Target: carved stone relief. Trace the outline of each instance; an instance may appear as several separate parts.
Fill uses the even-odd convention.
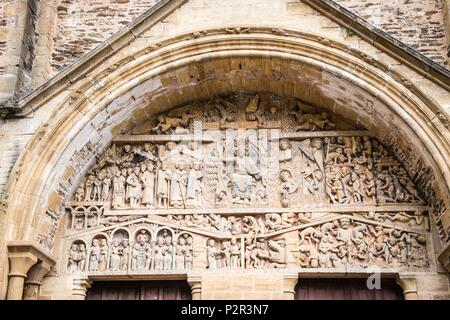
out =
[[[366,268],[371,265],[376,265],[382,267],[411,268],[426,268],[428,264],[425,242],[427,238],[422,234],[409,232],[377,225],[368,224],[354,221],[347,217],[343,217],[323,224],[306,228],[299,232],[299,238],[300,266],[310,268],[337,268],[345,266],[353,266]]]
[[[67,206],[67,272],[116,273],[146,273],[185,272],[190,269],[247,269],[286,268],[292,260],[297,268],[333,268],[349,266],[366,267],[373,265],[408,269],[429,266],[426,251],[426,205],[423,196],[401,163],[378,141],[368,133],[331,114],[304,104],[299,100],[263,93],[234,93],[171,110],[138,127],[127,135],[116,137],[111,145],[89,170]],[[298,232],[297,260],[293,255],[292,247],[283,236]]]

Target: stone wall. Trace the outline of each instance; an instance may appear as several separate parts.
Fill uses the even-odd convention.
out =
[[[446,39],[444,23],[443,5],[443,0],[393,0],[389,1],[383,0],[336,0],[336,2],[352,11],[371,23],[392,35],[394,37],[405,43],[426,56],[442,64],[446,64],[447,60],[446,53]]]
[[[113,34],[121,29],[159,1],[160,0],[85,0],[81,1],[71,0],[61,0],[57,7],[57,16],[55,33],[54,38],[54,50],[52,56],[52,66],[56,72],[70,64],[82,55],[95,47]]]
[[[18,97],[30,87],[30,72],[34,58],[34,48],[36,36],[36,26],[38,6],[39,1],[32,0],[28,1],[18,1],[4,1],[0,3],[0,101],[3,101]]]
[[[68,65],[83,54],[89,51],[158,2],[158,0],[115,0],[111,1],[99,0],[85,0],[81,2],[72,0],[61,0],[57,8],[56,30],[54,40],[55,44],[52,56],[52,65],[55,72]],[[339,4],[349,9],[368,21],[378,27],[432,59],[442,64],[446,64],[446,42],[443,12],[443,0],[396,0],[392,1],[372,0],[336,0]]]
[[[446,38],[446,42],[447,50],[446,48],[447,58],[449,61],[450,57],[450,1],[448,0],[444,0],[443,14],[444,16],[444,23]],[[450,61],[448,62],[449,64],[450,62]]]
[[[0,67],[0,75],[13,74],[19,78],[17,84],[14,88],[16,96],[20,96],[35,88],[102,42],[156,4],[160,0],[88,0],[78,1],[72,0],[18,1],[8,0],[0,2],[0,58],[6,54]],[[446,53],[447,45],[444,21],[443,0],[396,0],[392,1],[346,0],[335,1],[354,12],[373,24],[432,59],[445,65],[447,61]],[[17,58],[18,45],[22,46],[23,70],[13,70],[16,63],[9,63],[11,58]],[[41,17],[37,9],[52,6],[49,14]],[[16,13],[27,7],[29,12],[26,19]],[[5,79],[8,83],[3,86],[11,90],[12,82]],[[19,30],[25,27],[25,35]],[[32,63],[35,57],[41,61]],[[32,72],[31,68],[37,66],[37,70]],[[206,0],[196,2],[207,4]],[[39,21],[45,18],[45,22]],[[44,44],[40,38],[44,38]]]
[[[334,98],[349,97],[345,104],[345,108],[339,109],[342,113],[350,116],[359,112],[363,113],[357,103],[359,98],[363,102],[367,101],[368,109],[373,107],[373,101],[352,88],[347,88],[348,82],[337,81],[325,72],[317,72],[317,70],[303,69],[294,64],[282,67],[279,58],[273,60],[273,65],[268,67],[259,60],[253,60],[251,64],[244,58],[240,63],[232,64],[228,63],[194,66],[156,78],[153,82],[143,82],[142,86],[131,89],[129,93],[115,100],[108,112],[99,113],[98,118],[93,117],[85,121],[87,110],[93,113],[97,112],[97,105],[104,103],[100,99],[102,92],[95,96],[97,89],[103,84],[108,85],[108,95],[116,90],[122,83],[118,83],[116,88],[115,81],[121,79],[109,67],[123,58],[131,56],[151,44],[192,31],[210,29],[218,26],[224,29],[230,25],[259,24],[263,15],[267,25],[276,25],[287,30],[296,29],[306,33],[316,34],[328,39],[336,39],[378,61],[389,65],[389,71],[382,71],[385,79],[391,79],[395,69],[409,81],[409,85],[417,86],[416,90],[434,98],[439,105],[445,107],[448,103],[448,91],[416,73],[411,68],[355,36],[348,36],[344,29],[334,24],[305,5],[293,0],[281,2],[253,0],[242,5],[242,1],[232,0],[225,2],[206,0],[191,0],[188,5],[183,6],[161,22],[157,24],[144,34],[139,35],[133,43],[119,50],[114,56],[107,59],[98,64],[96,70],[81,80],[76,80],[74,85],[59,92],[48,100],[38,109],[34,109],[28,118],[2,120],[0,124],[0,165],[3,170],[0,174],[3,184],[10,175],[10,181],[20,180],[25,181],[24,177],[28,171],[31,157],[24,157],[28,162],[20,162],[17,167],[17,174],[8,172],[21,151],[24,155],[30,150],[33,156],[38,153],[41,149],[24,150],[24,145],[29,136],[35,133],[37,137],[47,137],[46,132],[53,132],[56,121],[74,101],[72,100],[65,104],[66,98],[73,94],[74,99],[79,98],[78,94],[85,95],[93,102],[87,106],[82,104],[79,110],[80,117],[67,118],[73,120],[69,127],[78,126],[77,120],[89,122],[90,129],[79,135],[72,145],[67,143],[69,150],[62,153],[61,162],[64,166],[56,162],[51,162],[56,166],[54,172],[63,173],[72,151],[84,145],[90,137],[100,136],[106,140],[110,138],[105,133],[109,128],[103,130],[100,134],[91,127],[98,129],[106,122],[102,117],[108,115],[113,115],[113,120],[126,116],[136,110],[135,116],[139,118],[142,110],[135,108],[124,108],[138,96],[154,96],[150,92],[154,92],[161,87],[172,90],[171,86],[184,86],[183,96],[196,95],[201,91],[207,93],[206,87],[209,83],[202,72],[214,67],[216,74],[210,77],[214,79],[222,74],[227,74],[225,66],[243,66],[246,71],[252,69],[245,66],[248,65],[256,69],[281,71],[288,75],[290,70],[293,74],[302,70],[303,77],[308,77],[320,88],[325,88],[324,92],[313,91],[311,95],[322,104],[333,102]],[[31,219],[15,226],[16,220],[11,223],[7,219],[12,217],[11,212],[20,218],[21,212],[32,212],[24,205],[22,210],[8,209],[8,216],[4,215],[0,216],[0,226],[9,226],[3,234],[14,238],[22,233],[27,237],[32,232]],[[367,112],[370,116],[361,116],[362,120],[371,118],[381,130],[388,128],[385,124],[384,118],[394,127],[398,125],[399,131],[407,124],[398,120],[390,113],[390,109],[376,102],[374,109]],[[6,280],[7,268],[2,269],[7,263],[4,241],[9,239],[0,239],[0,298],[4,296]],[[241,82],[257,85],[262,83],[251,78],[251,72],[237,71],[244,75],[241,80],[232,83],[239,88]],[[361,81],[365,81],[365,70],[371,69],[374,65],[367,63],[357,71],[351,70],[353,74],[361,77]],[[279,80],[268,80],[267,73],[264,79],[266,86],[272,86],[273,90],[281,91],[282,87]],[[433,110],[424,105],[429,122],[435,122],[438,128],[442,128],[438,118],[433,118]],[[98,86],[94,89],[76,91],[92,79],[96,79]],[[181,97],[174,94],[171,99],[164,97],[159,100],[164,106],[168,103],[178,103]],[[59,130],[55,135],[55,139],[62,137],[70,139],[70,129]],[[40,206],[48,198],[33,195],[29,196]],[[293,89],[307,87],[298,83],[295,85],[283,86]],[[399,104],[406,113],[413,108],[406,104]],[[53,190],[53,175],[48,183],[49,194]],[[11,191],[10,195],[9,207],[13,206],[17,202],[10,200],[15,196]],[[27,205],[32,201],[25,197],[19,201]],[[397,86],[382,86],[388,91]],[[434,132],[425,127],[430,136],[434,136]],[[60,153],[59,149],[51,149],[47,143],[46,148]],[[395,84],[403,88],[402,84],[399,79]],[[116,133],[121,128],[118,124],[114,129]],[[442,130],[443,136],[447,136],[448,131]],[[386,117],[381,117],[377,112],[384,113]],[[232,38],[232,33],[237,31],[233,29],[229,29]],[[193,76],[199,73],[203,74],[198,78]],[[105,73],[111,78],[102,78]],[[427,290],[432,293],[442,290]],[[238,68],[230,68],[230,73]],[[6,158],[6,150],[11,151]],[[34,221],[38,221],[40,217],[36,216]],[[416,154],[422,154],[422,148]],[[122,69],[116,70],[118,75]],[[193,88],[201,88],[196,92]],[[436,146],[440,142],[436,138]],[[408,94],[413,91],[403,91]],[[208,287],[205,283],[205,293]],[[207,78],[212,74],[206,73]],[[379,118],[384,119],[376,123]],[[305,22],[300,25],[298,21]],[[297,40],[293,35],[292,40]],[[361,104],[361,109],[366,105]],[[46,127],[45,122],[50,122]],[[328,50],[324,45],[324,51]],[[349,56],[351,51],[346,52]],[[414,125],[418,123],[412,121]]]

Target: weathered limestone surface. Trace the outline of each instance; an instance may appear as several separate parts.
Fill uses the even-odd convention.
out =
[[[444,16],[444,25],[446,37],[446,56],[449,61],[450,57],[450,4],[449,0],[444,0],[443,14]]]
[[[2,95],[7,100],[13,90],[17,97],[35,88],[91,50],[158,2],[158,0],[137,1],[133,0],[99,1],[80,1],[62,0],[28,1],[11,0],[0,3],[0,56],[4,62],[0,67],[3,83]],[[445,27],[447,19],[447,7],[442,0],[412,1],[399,0],[393,1],[370,1],[338,0],[336,2],[359,15],[363,18],[432,59],[442,64],[446,65],[449,36]],[[19,63],[24,69],[14,69],[20,54],[24,62]],[[18,14],[26,11],[27,5],[30,11],[30,15]],[[288,6],[296,7],[298,1],[292,1]]]
[[[449,178],[448,165],[448,109],[450,102],[448,90],[377,48],[355,36],[302,3],[289,1],[211,1],[191,0],[161,20],[157,19],[141,34],[136,29],[128,40],[111,42],[108,47],[115,54],[104,54],[101,60],[88,61],[95,67],[85,73],[86,65],[79,67],[77,76],[69,71],[53,83],[57,90],[29,100],[25,104],[31,112],[25,118],[1,120],[2,145],[10,151],[1,154],[2,183],[8,191],[2,203],[0,221],[4,236],[0,241],[1,298],[6,295],[6,243],[13,240],[31,240],[49,255],[58,257],[56,268],[42,283],[41,296],[50,299],[58,297],[83,297],[94,273],[107,271],[97,269],[112,268],[107,260],[93,259],[94,270],[88,270],[87,257],[83,270],[79,253],[82,243],[92,251],[92,245],[100,253],[114,244],[109,237],[116,225],[113,219],[122,217],[120,205],[132,206],[137,203],[129,196],[115,208],[106,207],[113,224],[100,231],[83,230],[84,226],[95,216],[95,210],[87,212],[82,223],[70,219],[76,216],[76,210],[65,216],[66,208],[75,197],[84,198],[76,191],[83,184],[83,192],[92,198],[94,186],[87,193],[85,177],[115,139],[123,156],[127,133],[157,135],[162,133],[145,131],[158,126],[157,116],[194,101],[203,101],[232,92],[271,92],[284,97],[294,97],[310,105],[346,119],[353,127],[342,128],[366,130],[386,146],[390,154],[404,165],[408,175],[421,193],[428,193],[418,207],[394,218],[414,224],[413,211],[419,210],[418,219],[428,212],[432,232],[427,232],[425,220],[415,229],[395,224],[391,240],[397,248],[395,273],[412,272],[408,269],[397,268],[404,263],[423,263],[424,242],[430,255],[428,266],[415,266],[420,277],[433,279],[429,288],[417,277],[417,298],[444,298],[447,275],[437,262],[435,257],[446,244],[449,231],[447,183]],[[286,241],[286,247],[290,255],[286,262],[289,267],[319,269],[312,253],[324,243],[310,238],[322,229],[323,223],[317,223],[301,239],[300,232],[307,229],[296,225]],[[201,231],[184,230],[195,236],[193,244],[197,256],[193,262],[193,270],[207,268],[208,238],[217,238],[208,251],[213,255],[226,249],[222,237]],[[241,298],[260,296],[274,298],[286,297],[290,290],[280,286],[270,293],[259,284],[258,275],[252,275],[250,285]],[[136,233],[130,239],[145,248],[135,248],[145,252],[149,239],[157,240],[159,230],[167,242],[174,239],[169,231],[150,229],[142,234]],[[276,183],[285,183],[285,193],[274,193],[281,214],[296,192],[289,185],[289,175],[284,173]],[[362,224],[368,229],[393,230],[381,221],[369,221],[346,217],[352,223],[342,222],[353,230]],[[318,52],[310,58],[312,64],[295,60],[306,44]],[[191,204],[194,208],[174,208],[184,203],[183,196],[170,205],[184,216],[183,210],[198,210],[195,192]],[[159,130],[184,121],[183,116],[166,115],[170,120],[161,121]],[[395,188],[379,194],[387,199],[413,196],[395,192]],[[212,282],[205,275],[205,297],[215,298]],[[271,270],[267,282],[282,280],[283,270]],[[337,210],[341,203],[327,211],[339,216],[353,212],[354,208]],[[147,220],[143,222],[166,230],[171,222]],[[249,122],[259,122],[253,104],[248,104]],[[72,253],[71,269],[81,268],[82,275],[68,276],[70,249]],[[132,220],[124,223],[124,231],[137,232]],[[330,192],[336,201],[347,201],[341,192]],[[249,187],[249,180],[235,176],[235,183]],[[218,291],[225,299],[234,289],[222,288]],[[442,207],[422,208],[439,202],[428,200],[434,198],[442,200]],[[293,201],[296,219],[303,210]],[[369,215],[380,214],[375,210],[362,210]],[[373,252],[375,260],[383,260],[379,252]],[[300,136],[293,137],[301,142],[311,137]],[[232,48],[241,55],[227,56]],[[179,242],[165,247],[186,246]],[[230,278],[237,286],[246,284]],[[123,176],[128,178],[134,174],[128,171]],[[198,292],[201,281],[194,281]],[[195,52],[194,59],[185,52]],[[258,179],[252,177],[251,182],[260,183]],[[394,166],[389,160],[384,166]],[[216,209],[215,205],[201,209]],[[352,201],[360,201],[356,194]],[[17,165],[10,170],[20,155]],[[246,197],[238,194],[244,203]],[[70,229],[83,226],[75,232]],[[229,277],[239,279],[241,274]],[[143,206],[136,211],[149,209]],[[289,48],[289,41],[296,42]],[[70,284],[65,280],[72,276]]]
[[[108,0],[104,1],[90,0],[82,1],[68,0],[58,2],[57,11],[57,19],[55,23],[55,32],[53,38],[54,43],[52,57],[52,66],[55,73],[72,63],[83,54],[88,52],[99,44],[124,27],[134,19],[154,5],[159,0]]]
[[[445,31],[444,17],[446,13],[443,7],[445,1],[441,0],[421,0],[417,1],[401,0],[386,1],[382,0],[336,0],[336,2],[356,13],[364,19],[385,31],[430,58],[444,65],[447,65],[447,42],[448,36]]]

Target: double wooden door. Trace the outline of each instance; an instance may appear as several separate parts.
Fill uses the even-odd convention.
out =
[[[94,282],[91,288],[88,290],[86,299],[89,300],[191,300],[191,290],[186,281],[150,281],[140,282],[142,281],[124,282],[118,281],[116,282]]]
[[[369,290],[365,279],[361,278],[362,279],[300,279],[296,287],[296,292],[295,299],[298,300],[403,300],[403,293],[401,288],[396,284],[395,279],[381,279],[380,285],[380,289]]]

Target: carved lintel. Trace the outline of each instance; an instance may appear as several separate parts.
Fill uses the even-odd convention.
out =
[[[284,208],[270,208],[266,207],[262,208],[234,208],[231,210],[228,208],[196,209],[172,209],[168,211],[164,209],[128,209],[118,210],[104,209],[104,216],[127,216],[131,215],[136,216],[158,215],[197,214],[213,214],[233,215],[256,214],[279,213],[294,212],[294,213],[307,212],[325,213],[330,212],[338,213],[353,212],[372,212],[370,211],[385,212],[414,211],[423,211],[427,209],[426,206],[414,204],[392,204],[383,206],[363,205],[352,205],[354,206],[338,205],[306,204],[300,207]],[[82,203],[73,202],[69,204],[73,206],[81,204]]]
[[[299,139],[315,138],[324,137],[355,137],[372,136],[372,134],[368,131],[361,130],[357,131],[352,130],[350,131],[311,131],[299,132],[281,133],[280,138],[294,139],[292,140]]]
[[[216,141],[215,137],[203,136],[198,137],[194,135],[121,135],[114,138],[113,142],[128,143],[151,142],[173,142],[190,141],[194,141],[207,143]]]

